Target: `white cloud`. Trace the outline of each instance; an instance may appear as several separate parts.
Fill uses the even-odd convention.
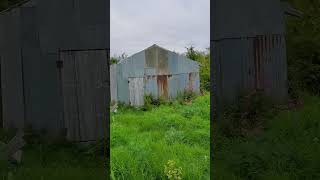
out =
[[[154,44],[157,44],[165,48],[179,52],[185,52],[185,47],[192,44],[198,49],[204,49],[210,46],[210,0],[111,0],[111,55],[116,54],[118,55],[124,52],[130,55],[140,51]]]

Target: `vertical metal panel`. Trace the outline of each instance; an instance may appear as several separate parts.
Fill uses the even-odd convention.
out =
[[[24,103],[23,90],[21,53],[20,28],[20,11],[17,7],[1,15],[2,23],[2,32],[0,40],[1,46],[2,48],[0,56],[1,56],[1,77],[3,112],[4,128],[23,128],[24,124]]]
[[[168,99],[169,95],[168,77],[171,75],[157,75],[157,82],[158,96],[163,97],[167,99]]]
[[[79,70],[79,94],[80,118],[80,123],[81,141],[93,141],[99,138],[103,138],[103,132],[105,128],[106,124],[107,102],[106,96],[109,89],[106,85],[107,85],[107,78],[108,74],[106,72],[107,50],[101,50],[99,51],[86,51],[76,52],[75,63],[76,61],[76,66]]]
[[[145,94],[154,96],[155,97],[159,97],[157,83],[157,79],[155,75],[146,75],[144,79],[145,79],[144,82],[145,89],[144,90]]]
[[[144,104],[144,78],[128,78],[129,82],[129,92],[130,104],[134,106],[140,106]]]
[[[166,75],[170,74],[169,69],[168,51],[161,48],[155,48],[155,50],[157,53],[157,67],[156,71],[157,75]]]
[[[116,102],[117,100],[117,95],[118,97],[117,92],[117,66],[118,65],[114,64],[110,66],[110,84],[111,100],[112,102]]]
[[[234,102],[240,93],[260,89],[277,102],[283,101],[286,97],[286,60],[284,36],[282,35],[271,35],[267,36],[259,36],[252,38],[230,39],[214,42],[215,50],[215,61],[217,62],[219,70],[217,75],[218,81],[216,82],[219,87],[221,97],[226,104]]]
[[[177,75],[173,75],[169,78],[169,82],[168,83],[170,88],[169,89],[169,98],[172,99],[173,99],[178,96],[179,91],[181,91],[181,90],[180,86],[181,87],[180,83],[182,75],[180,74],[175,74]],[[182,90],[184,90],[183,88]]]
[[[169,65],[168,69],[169,69],[170,74],[179,74],[180,72],[178,71],[179,67],[178,69],[179,63],[178,59],[179,55],[177,53],[169,52],[168,53]]]
[[[107,50],[101,50],[99,51],[79,51],[81,52],[73,51],[61,52],[61,58],[64,62],[63,73],[63,86],[64,108],[64,114],[68,135],[68,139],[74,141],[93,141],[102,138],[106,129],[107,107],[107,99],[108,93],[107,80],[108,74],[106,71]]]
[[[44,128],[43,117],[39,116],[38,112],[40,112],[41,108],[40,98],[38,97],[41,92],[41,85],[42,84],[38,83],[41,77],[40,68],[41,70],[40,57],[40,48],[39,44],[38,31],[36,21],[35,7],[20,7],[21,15],[21,32],[22,54],[23,64],[24,68],[23,73],[25,101],[25,109],[26,113],[25,122],[26,126],[31,127],[38,130]]]
[[[65,126],[67,129],[67,139],[69,139],[79,141],[80,139],[80,132],[79,113],[80,109],[79,108],[79,104],[77,96],[79,96],[78,93],[79,84],[77,80],[76,74],[75,61],[74,53],[72,52],[66,52],[60,54],[60,58],[63,62],[62,77],[63,88],[63,92],[64,104],[63,102],[64,110],[64,118]]]

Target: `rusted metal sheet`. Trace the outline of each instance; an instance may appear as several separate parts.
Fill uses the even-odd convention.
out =
[[[246,92],[254,90],[262,90],[276,101],[283,101],[287,95],[286,91],[287,81],[286,74],[287,70],[286,61],[285,40],[283,35],[271,35],[267,36],[258,36],[251,38],[231,39],[214,42],[215,64],[216,64],[215,69],[217,73],[215,79],[217,88],[218,88],[220,98],[228,104],[236,100],[236,99],[242,92]]]
[[[168,99],[168,88],[169,90],[168,83],[168,79],[169,75],[157,75],[157,83],[158,91],[158,95],[167,99]]]
[[[199,73],[195,72],[191,72],[191,73],[184,74],[166,75],[150,75],[145,77],[145,93],[147,94],[151,94],[156,97],[160,97],[161,96],[165,98],[172,99],[174,99],[180,93],[178,92],[188,91],[192,91],[196,93],[200,92],[199,88],[200,84],[199,79]]]
[[[163,97],[167,99],[172,99],[177,97],[178,93],[187,90],[193,91],[197,93],[200,92],[199,65],[198,63],[178,54],[172,52],[156,45],[154,45],[144,50],[131,56],[117,64],[117,99],[122,102],[129,103],[133,105],[139,105],[143,104],[142,97],[146,94],[150,94],[156,97]],[[141,83],[139,88],[135,85]]]

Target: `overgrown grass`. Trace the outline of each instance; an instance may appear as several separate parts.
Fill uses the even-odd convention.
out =
[[[278,180],[313,179],[320,179],[320,102],[320,97],[304,96],[304,106],[297,110],[289,110],[280,112],[273,118],[266,120],[264,126],[264,131],[258,135],[247,137],[227,137],[220,131],[221,129],[216,127],[214,155],[215,156],[214,167],[214,171],[215,179],[232,179],[255,180],[255,179]]]
[[[67,143],[56,144],[42,143],[28,143],[23,149],[23,155],[21,164],[14,164],[7,162],[1,162],[0,167],[0,178],[6,180],[8,179],[13,180],[63,180],[76,179],[83,180],[92,179],[103,180],[107,178],[106,161],[101,154],[96,153],[95,145],[86,146]],[[7,142],[13,134],[2,130],[0,134],[1,141]]]
[[[176,174],[180,174],[180,169],[182,179],[209,179],[209,172],[210,120],[210,96],[207,94],[197,98],[191,103],[187,105],[178,102],[174,102],[170,105],[153,106],[151,110],[146,111],[127,108],[119,110],[116,114],[112,114],[111,119],[111,160],[112,174],[115,179],[135,180],[168,179],[168,172],[165,167],[175,170]]]

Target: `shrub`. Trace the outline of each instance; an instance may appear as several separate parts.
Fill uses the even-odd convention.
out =
[[[287,23],[287,37],[288,67],[289,92],[291,97],[295,98],[299,97],[299,91],[307,91],[310,93],[318,95],[320,94],[320,38],[319,30],[320,28],[320,11],[318,7],[320,6],[320,1],[310,1],[288,0],[295,7],[304,13],[303,17],[299,18],[295,18],[289,17]]]
[[[223,115],[223,119],[221,123],[221,128],[224,135],[229,137],[236,136],[243,136],[247,135],[252,131],[257,130],[262,127],[264,122],[264,118],[272,113],[272,106],[268,99],[264,96],[262,92],[256,91],[246,95],[241,95],[238,102],[229,107],[227,107],[225,112]]]
[[[191,47],[187,47],[187,51],[186,55],[188,58],[198,62],[200,66],[200,87],[201,91],[210,91],[210,53],[209,51],[205,51],[203,52],[195,50],[195,49],[192,45]]]
[[[141,108],[144,110],[150,110],[152,107],[157,106],[163,105],[168,103],[168,102],[164,97],[160,96],[161,97],[156,97],[151,94],[146,94],[144,97],[144,106]]]
[[[196,97],[196,93],[192,92],[194,91],[184,90],[186,91],[178,92],[177,101],[182,104],[186,102],[189,102],[195,99]]]

